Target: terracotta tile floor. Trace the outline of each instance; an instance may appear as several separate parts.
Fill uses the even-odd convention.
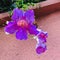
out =
[[[21,41],[17,40],[16,39],[14,35],[7,35],[4,33],[4,29],[2,28],[0,28],[0,60],[60,60],[60,11],[53,13],[46,16],[42,17],[38,19],[37,18],[37,22],[39,26],[39,28],[41,28],[46,31],[48,32],[49,36],[47,40],[47,48],[48,48],[46,52],[40,55],[37,55],[35,51],[35,49],[36,41],[34,40],[30,37],[29,36],[29,40],[25,41]]]

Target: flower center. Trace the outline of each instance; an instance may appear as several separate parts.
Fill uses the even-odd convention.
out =
[[[17,25],[23,27],[27,27],[28,25],[28,24],[25,20],[21,20],[17,22]]]

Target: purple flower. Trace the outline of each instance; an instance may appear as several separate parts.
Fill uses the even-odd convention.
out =
[[[41,31],[38,35],[38,39],[43,40],[41,41],[46,42],[47,36],[48,38],[48,33],[43,31]]]
[[[37,44],[36,49],[37,54],[39,54],[44,53],[47,49],[45,44],[41,43],[42,44]]]
[[[40,32],[33,38],[36,39],[37,42],[36,49],[37,54],[40,54],[46,51],[47,48],[45,42],[46,44],[46,38],[48,37],[48,33],[41,30],[42,29],[36,29]]]
[[[7,32],[11,34],[16,33],[16,38],[22,40],[24,39],[25,41],[27,38],[28,32],[31,34],[37,35],[39,32],[39,30],[38,32],[35,25],[33,25],[34,19],[35,21],[34,16],[34,11],[32,10],[23,11],[23,10],[16,8],[13,10],[12,18],[11,16],[12,21],[8,23],[8,24],[5,28],[5,32]]]
[[[36,39],[37,43],[42,43],[40,42],[45,43],[46,42],[48,35],[48,33],[41,30],[42,29],[36,29],[40,32],[33,38]]]

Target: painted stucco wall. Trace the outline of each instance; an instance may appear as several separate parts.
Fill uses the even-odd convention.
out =
[[[60,60],[60,11],[53,13],[43,17],[41,17],[38,19],[37,20],[37,21],[39,28],[43,29],[43,30],[48,32],[49,36],[47,40],[47,51],[44,53],[40,55],[37,55],[35,51],[35,49],[36,41],[31,38],[31,35],[28,40],[24,41],[16,40],[15,35],[6,35],[4,32],[4,28],[0,28],[0,60]]]

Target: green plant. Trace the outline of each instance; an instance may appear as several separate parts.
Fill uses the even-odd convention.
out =
[[[21,8],[24,10],[28,9],[29,4],[30,5],[34,6],[34,4],[39,2],[42,1],[46,1],[44,0],[15,0],[15,3],[16,7]]]
[[[24,10],[28,9],[29,4],[30,5],[34,6],[34,3],[30,0],[16,0],[15,3],[16,7],[21,8]]]
[[[29,4],[30,5],[34,6],[34,4],[41,1],[46,1],[44,0],[0,0],[0,12],[9,11],[15,8],[16,7],[18,7],[24,9],[28,9]]]
[[[0,0],[0,12],[7,11],[8,11],[14,8],[14,4],[13,6],[14,0]]]

